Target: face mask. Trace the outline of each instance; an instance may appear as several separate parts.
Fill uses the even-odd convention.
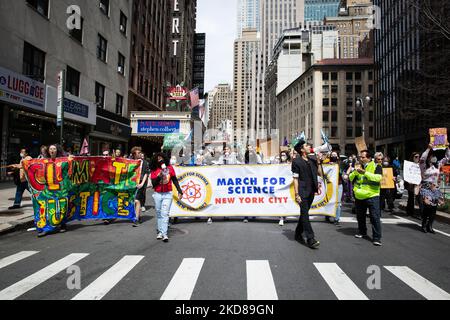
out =
[[[20,156],[22,158],[26,157],[25,156],[25,154],[21,153]]]
[[[389,167],[389,162],[383,162],[383,166],[387,167],[388,165]]]
[[[437,164],[438,161],[436,157],[432,157],[431,159],[431,163],[433,164]]]
[[[225,152],[225,156],[229,156],[231,154],[229,152]]]
[[[286,156],[282,156],[281,159],[283,161],[287,161],[287,157]]]
[[[175,159],[171,159],[170,162],[170,163],[172,166],[176,164],[176,160]]]

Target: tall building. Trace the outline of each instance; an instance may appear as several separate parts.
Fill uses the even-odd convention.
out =
[[[376,125],[375,130],[377,149],[383,151],[392,156],[397,155],[404,159],[408,159],[411,153],[423,151],[429,143],[429,128],[447,127],[450,131],[450,105],[449,101],[450,83],[450,44],[448,30],[448,13],[450,9],[450,3],[446,1],[429,0],[425,1],[414,1],[414,5],[410,5],[412,1],[402,0],[393,3],[386,0],[375,0],[374,4],[381,9],[381,28],[375,31],[375,81],[376,86],[375,95],[375,115]]]
[[[238,12],[237,27],[237,38],[241,38],[243,29],[247,29],[251,28],[260,31],[261,23],[261,16],[260,11],[261,7],[261,0],[238,0],[238,7],[237,14]]]
[[[305,21],[315,21],[322,20],[326,17],[331,17],[338,16],[339,12],[340,4],[341,0],[305,0]]]
[[[263,72],[260,34],[254,29],[244,29],[241,38],[237,39],[234,44],[234,119],[233,117],[235,133],[234,140],[243,145],[247,143],[248,139],[256,139],[257,132],[264,127],[264,120],[263,101],[262,97],[263,93],[262,80]]]
[[[208,125],[209,129],[217,129],[221,127],[222,121],[229,120],[233,120],[233,92],[229,84],[220,84],[208,93],[208,104],[210,115],[210,119]]]
[[[322,145],[321,129],[327,134],[333,147],[347,154],[356,152],[355,143],[355,138],[363,135],[363,127],[367,145],[370,149],[374,147],[374,108],[372,104],[365,104],[363,108],[357,106],[357,99],[372,95],[374,90],[373,79],[373,59],[324,59],[310,67],[297,79],[277,96],[279,114],[280,144],[286,139],[290,141],[300,133],[304,131],[308,140],[315,146]]]
[[[21,147],[28,147],[33,156],[37,156],[40,146],[60,142],[59,129],[56,125],[57,75],[62,70],[66,71],[64,136],[65,146],[78,153],[85,137],[89,139],[91,154],[96,155],[107,149],[119,147],[125,151],[131,131],[130,122],[128,118],[128,64],[130,60],[131,0],[115,0],[113,5],[104,0],[92,1],[82,1],[76,0],[69,2],[80,9],[81,17],[74,10],[68,25],[67,2],[43,0],[37,1],[26,0],[20,1],[6,0],[0,2],[0,80],[0,100],[1,160],[0,167],[15,162]],[[25,86],[8,85],[4,79],[15,80]],[[5,179],[5,171],[1,170],[0,180]],[[71,27],[76,27],[79,20],[79,30]]]
[[[363,41],[373,41],[370,37],[373,20],[373,7],[371,1],[367,0],[360,0],[354,3],[352,2],[347,2],[347,5],[338,17],[326,17],[324,20],[324,24],[330,26],[334,26],[339,33],[340,53],[340,57],[345,59],[350,58],[357,58],[361,56],[360,51],[360,46]]]
[[[196,33],[195,37],[194,48],[194,60],[193,73],[194,71],[193,78],[193,87],[199,89],[199,98],[204,100],[204,93],[205,71],[205,61],[206,39],[206,33]]]

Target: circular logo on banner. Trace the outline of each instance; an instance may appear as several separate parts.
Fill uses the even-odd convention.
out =
[[[206,208],[210,203],[212,196],[212,191],[211,184],[207,178],[203,174],[196,172],[190,171],[182,174],[178,177],[181,189],[183,190],[183,198],[176,202],[177,206],[186,211],[200,211]]]
[[[319,189],[315,196],[315,200],[310,209],[314,209],[323,207],[329,203],[333,197],[333,182],[329,174],[325,173],[325,181],[322,177],[318,177],[318,183]],[[292,183],[290,190],[292,200],[299,206],[301,206],[297,202],[295,192],[294,183]]]

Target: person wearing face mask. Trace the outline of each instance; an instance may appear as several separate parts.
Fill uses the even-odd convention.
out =
[[[417,202],[419,205],[420,210],[422,213],[422,203],[420,199],[419,192],[420,194],[420,185],[416,185],[409,183],[405,181],[405,188],[407,189],[408,193],[408,198],[406,214],[409,216],[414,216],[415,210],[415,203]],[[420,154],[417,152],[413,152],[410,158],[410,161],[416,163],[414,164],[419,164],[420,160]]]
[[[341,170],[340,159],[339,153],[337,151],[333,151],[331,154],[329,164],[334,165],[338,165],[339,167],[338,189],[337,207],[336,216],[334,220],[334,225],[339,226],[341,215],[342,209],[343,187],[343,170]],[[330,223],[330,218],[326,216],[326,220]]]
[[[11,170],[7,175],[14,175],[14,181],[16,185],[16,191],[15,198],[13,206],[9,207],[8,210],[20,209],[23,196],[23,194],[26,190],[30,191],[28,184],[22,164],[24,160],[29,160],[33,159],[28,155],[28,150],[24,148],[20,150],[20,163],[18,164],[11,165],[7,167]]]
[[[218,164],[221,165],[234,165],[239,164],[237,160],[237,157],[235,153],[231,151],[231,150],[230,146],[227,146],[224,148],[223,155],[219,157]]]
[[[381,189],[380,192],[380,210],[385,211],[386,201],[388,208],[387,212],[393,213],[394,209],[394,201],[396,193],[396,191],[395,187],[394,188],[388,189]],[[391,168],[393,170],[394,184],[395,186],[396,179],[396,178],[399,174],[397,169],[390,163],[390,158],[386,156],[382,160],[382,167],[383,169],[387,169]]]
[[[427,150],[421,156],[419,165],[422,173],[422,181],[420,189],[420,194],[423,207],[422,212],[422,226],[421,228],[422,232],[427,232],[434,233],[433,224],[436,214],[437,206],[440,202],[440,198],[439,194],[440,192],[438,183],[440,171],[443,166],[450,162],[450,150],[448,142],[447,144],[446,153],[444,158],[439,162],[437,158],[432,152],[433,148],[433,144],[430,143]]]
[[[133,147],[131,151],[131,159],[136,160],[142,160],[142,169],[140,182],[137,186],[137,191],[135,199],[135,207],[136,217],[133,223],[133,227],[138,227],[141,222],[141,211],[142,207],[145,203],[145,196],[149,169],[147,161],[143,159],[142,152],[142,148],[138,147]]]
[[[175,185],[178,192],[178,199],[183,199],[183,192],[180,186],[174,169],[165,154],[159,153],[153,157],[151,168],[151,178],[154,190],[153,196],[157,215],[157,225],[158,231],[157,240],[162,240],[165,242],[169,242],[168,231],[170,209],[173,202],[173,198],[172,185]]]

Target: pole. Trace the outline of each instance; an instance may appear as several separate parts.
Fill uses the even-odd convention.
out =
[[[60,127],[60,141],[61,147],[64,143],[63,133],[64,131],[64,98],[65,94],[66,78],[66,72],[67,71],[63,70],[58,74],[58,82],[57,103],[57,127]]]

